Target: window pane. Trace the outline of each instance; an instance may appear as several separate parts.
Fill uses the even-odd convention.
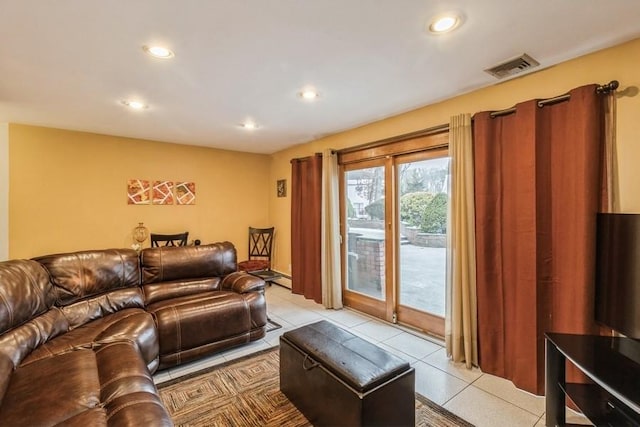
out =
[[[400,209],[400,285],[399,304],[432,314],[444,317],[445,311],[445,288],[447,228],[448,184],[448,176],[449,158],[436,158],[417,162],[400,164],[398,168],[399,203]]]
[[[374,167],[346,172],[347,239],[347,289],[379,299],[384,300],[385,274],[385,232],[384,167]]]

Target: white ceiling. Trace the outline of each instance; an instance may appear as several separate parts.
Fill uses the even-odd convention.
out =
[[[640,36],[640,0],[174,0],[0,0],[0,122],[21,123],[259,153],[268,153],[397,114],[498,82],[482,70],[525,52],[541,62],[539,69]],[[430,17],[452,9],[463,13],[466,22],[455,32],[441,36],[428,35],[424,28]],[[158,60],[143,53],[142,46],[160,43],[175,51],[173,60]],[[302,101],[297,94],[306,84],[316,86],[322,95],[313,103]],[[145,111],[132,111],[121,104],[122,99],[140,98],[150,105]],[[262,127],[252,132],[238,128],[238,124],[250,117]]]

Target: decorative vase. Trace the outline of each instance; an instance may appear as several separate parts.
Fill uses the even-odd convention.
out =
[[[144,226],[143,222],[139,222],[138,226],[134,228],[133,233],[133,238],[137,245],[139,250],[148,237],[149,233],[147,228]]]

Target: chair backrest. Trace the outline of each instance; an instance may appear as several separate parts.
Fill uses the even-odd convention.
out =
[[[150,237],[151,241],[151,247],[170,246],[187,246],[188,232],[183,233],[175,234],[157,234],[151,233]]]
[[[274,227],[266,228],[257,228],[249,227],[249,259],[267,259],[270,263],[271,257],[273,239]]]

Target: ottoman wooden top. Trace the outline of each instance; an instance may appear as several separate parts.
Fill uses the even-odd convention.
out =
[[[280,338],[295,346],[358,392],[364,393],[402,373],[411,369],[409,363],[371,343],[327,321],[323,320],[285,333]]]

